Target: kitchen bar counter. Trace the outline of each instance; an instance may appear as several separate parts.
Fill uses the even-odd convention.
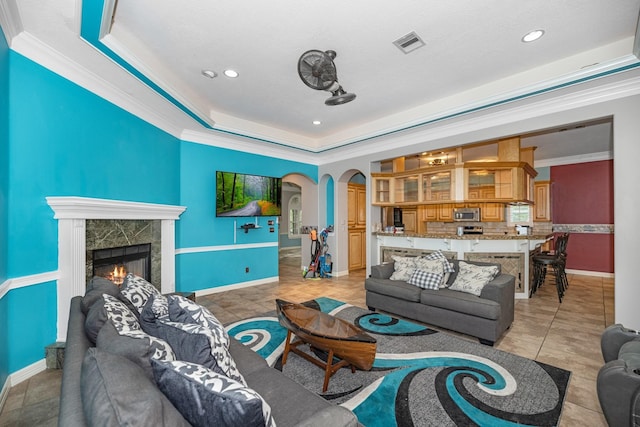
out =
[[[373,235],[380,236],[405,237],[435,239],[475,240],[546,240],[553,238],[553,234],[518,235],[509,233],[505,234],[500,234],[496,233],[492,234],[465,234],[459,237],[457,234],[437,233],[425,233],[421,234],[412,232],[395,233],[379,232],[374,232]]]
[[[467,234],[460,236],[456,234],[440,233],[428,233],[420,234],[411,232],[399,233],[373,232],[376,247],[371,255],[372,266],[390,260],[390,254],[412,254],[417,255],[421,253],[441,250],[448,256],[453,256],[461,260],[496,262],[502,265],[503,272],[514,275],[516,279],[516,298],[529,298],[529,289],[531,266],[531,252],[538,246],[543,244],[552,238],[553,234],[518,235],[514,233],[500,234],[496,233],[480,234]]]

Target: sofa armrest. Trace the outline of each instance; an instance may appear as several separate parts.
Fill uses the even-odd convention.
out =
[[[515,277],[508,274],[500,274],[486,285],[482,291],[480,297],[494,301],[499,304],[501,312],[500,323],[505,330],[507,328],[512,324],[514,319]]]
[[[373,278],[386,279],[390,278],[394,271],[394,263],[390,262],[392,263],[387,263],[379,265],[373,266],[371,268],[371,277]]]
[[[607,362],[618,359],[619,351],[622,346],[627,342],[640,337],[637,331],[625,328],[620,324],[615,324],[606,328],[601,337],[601,349],[604,361]]]
[[[632,422],[632,414],[637,413],[636,401],[640,387],[640,375],[629,370],[626,364],[623,360],[614,360],[605,364],[600,370],[597,377],[597,392],[599,401],[607,422],[611,426],[635,425]]]
[[[86,351],[91,345],[85,333],[84,325],[85,321],[85,317],[81,309],[82,297],[73,297],[71,301],[65,349],[64,361],[62,375],[62,382],[60,394],[59,425],[70,426],[86,426],[87,424],[84,416],[81,393],[81,370]]]

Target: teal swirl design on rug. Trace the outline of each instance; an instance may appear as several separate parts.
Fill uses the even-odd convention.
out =
[[[331,379],[326,393],[321,393],[324,372],[299,356],[291,354],[285,366],[280,365],[287,330],[280,326],[274,312],[227,326],[228,332],[266,359],[269,365],[281,370],[285,375],[327,399],[351,409],[362,424],[369,427],[406,426],[555,426],[559,420],[571,372],[508,353],[381,313],[376,313],[329,298],[319,298],[303,303],[308,306],[326,312],[354,323],[376,338],[378,344],[375,362],[371,371],[340,369]],[[316,356],[322,357],[321,352],[315,352]]]

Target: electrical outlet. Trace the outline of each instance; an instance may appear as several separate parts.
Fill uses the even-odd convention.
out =
[[[249,273],[249,267],[245,267],[245,273]]]

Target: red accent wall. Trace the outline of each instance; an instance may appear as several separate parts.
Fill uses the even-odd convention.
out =
[[[550,167],[550,174],[552,189],[552,220],[554,224],[613,224],[613,160],[601,161]],[[567,268],[581,270],[612,273],[614,264],[614,234],[572,233],[567,246]]]

